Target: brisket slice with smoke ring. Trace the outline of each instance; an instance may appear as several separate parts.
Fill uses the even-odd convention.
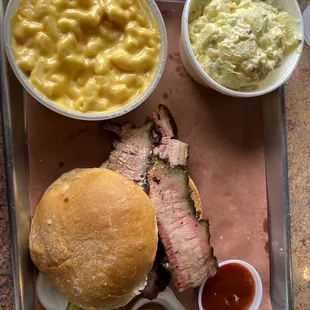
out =
[[[207,278],[215,275],[218,267],[217,261],[213,254],[213,250],[210,244],[210,236],[209,232],[208,221],[200,219],[200,210],[196,210],[194,201],[192,199],[187,168],[189,153],[189,146],[185,143],[172,138],[176,136],[177,130],[174,119],[168,109],[160,105],[158,114],[153,114],[153,118],[155,125],[155,129],[162,137],[158,144],[153,151],[153,163],[150,167],[148,174],[149,192],[149,196],[155,206],[158,226],[159,231],[159,235],[164,246],[174,282],[180,291],[182,291],[190,287],[197,287]]]
[[[175,139],[171,139],[168,137],[163,137],[160,142],[159,146],[154,148],[153,153],[154,156],[157,156],[163,160],[169,162],[171,166],[172,165],[187,165],[188,157],[189,153],[189,147],[187,144]]]
[[[157,156],[165,161],[167,161],[172,165],[187,165],[189,153],[189,145],[179,140],[172,138],[176,137],[178,130],[175,121],[167,107],[163,105],[159,105],[159,110],[158,114],[153,113],[153,118],[155,125],[155,131],[161,135],[161,139],[159,141],[158,146],[154,147],[153,152],[153,157]]]
[[[175,138],[177,135],[178,130],[174,119],[168,108],[165,106],[160,104],[159,106],[159,110],[157,114],[154,112],[152,116],[156,126],[156,128],[162,137],[168,137]]]
[[[140,127],[135,128],[128,124],[122,126],[111,122],[104,123],[103,128],[115,134],[120,138],[113,143],[114,148],[109,156],[107,168],[115,171],[121,174],[141,187],[145,190],[147,190],[146,175],[150,162],[150,157],[152,150],[153,141],[152,140],[152,132],[154,125],[153,121],[149,121]]]
[[[154,163],[150,168],[148,176],[149,188],[149,196],[155,206],[159,233],[159,235],[164,246],[174,282],[180,291],[184,291],[185,289],[198,286],[207,278],[215,275],[218,267],[216,258],[213,255],[213,250],[210,244],[210,238],[207,221],[198,219],[194,203],[191,197],[191,191],[189,187],[189,179],[186,167],[181,165],[175,166],[171,166],[169,162],[165,162],[160,159],[156,159]]]

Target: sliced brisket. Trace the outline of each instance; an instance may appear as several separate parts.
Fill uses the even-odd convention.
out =
[[[175,139],[171,139],[168,137],[163,137],[160,142],[159,146],[154,148],[153,153],[153,154],[157,156],[161,159],[168,162],[172,165],[187,165],[188,157],[189,146],[187,144]]]
[[[155,299],[160,292],[164,291],[170,282],[171,278],[171,274],[167,267],[168,267],[167,259],[166,255],[165,250],[161,241],[159,239],[157,252],[154,264],[151,270],[148,275],[147,284],[142,293],[142,297],[152,300]]]
[[[175,122],[167,107],[160,105],[158,113],[153,115],[153,120],[135,129],[129,124],[121,126],[113,123],[105,123],[104,128],[116,134],[119,138],[114,144],[114,148],[108,160],[107,168],[117,171],[147,191],[147,183],[149,187],[149,196],[155,207],[160,238],[166,253],[166,257],[159,248],[154,266],[148,276],[147,286],[141,294],[145,297],[151,299],[156,298],[157,294],[166,288],[170,279],[170,274],[167,268],[171,271],[173,279],[177,287],[182,291],[190,287],[198,287],[205,278],[212,276],[216,273],[218,267],[216,259],[213,255],[213,250],[210,244],[210,238],[207,221],[200,219],[196,211],[191,195],[187,170],[189,151],[189,145],[176,139],[177,129]]]
[[[152,116],[154,121],[157,129],[163,138],[167,136],[172,138],[176,137],[178,131],[177,128],[175,121],[172,115],[167,107],[163,105],[159,105],[159,110],[157,114],[154,112]]]
[[[173,138],[177,135],[177,127],[175,122],[169,110],[166,106],[160,105],[158,113],[153,113],[153,118],[155,125],[155,130],[161,135],[161,139],[159,141],[158,146],[155,147],[153,151],[153,155],[158,157],[165,161],[167,161],[172,165],[187,165],[189,145]]]
[[[159,234],[166,251],[166,253],[173,279],[177,287],[182,291],[190,287],[196,287],[200,285],[205,278],[213,276],[216,273],[218,266],[216,258],[213,255],[213,250],[210,244],[210,236],[207,221],[200,219],[191,196],[191,190],[189,186],[189,178],[187,170],[189,151],[189,146],[185,143],[173,138],[177,132],[175,123],[168,109],[161,106],[157,115],[153,113],[153,118],[156,130],[162,137],[158,144],[153,151],[154,162],[150,167],[148,175],[149,191],[149,197],[155,205]]]
[[[115,171],[121,174],[130,180],[134,181],[138,185],[144,189],[147,187],[146,178],[146,173],[148,169],[150,161],[150,157],[152,150],[152,132],[154,124],[153,121],[149,121],[140,127],[134,128],[128,124],[121,126],[109,122],[104,124],[104,128],[119,136],[119,139],[114,142],[114,149],[109,156],[107,168]]]
[[[151,270],[148,275],[147,280],[147,284],[143,291],[142,290],[141,296],[144,298],[150,299],[151,300],[157,298],[158,294],[166,289],[171,279],[171,275],[169,271],[163,266],[159,263],[155,262]]]
[[[194,203],[191,197],[191,191],[189,187],[189,180],[186,166],[182,165],[172,166],[169,162],[165,162],[160,159],[156,159],[154,164],[150,168],[148,176],[150,198],[155,205],[159,234],[165,249],[173,279],[180,291],[182,291],[190,287],[196,287],[200,285],[205,278],[213,276],[216,272],[218,267],[216,258],[213,255],[213,250],[210,244],[210,237],[208,227],[208,222],[203,220],[198,220]]]
[[[116,171],[134,182],[145,190],[147,189],[146,174],[150,163],[153,143],[152,132],[154,125],[153,121],[149,121],[141,127],[134,128],[129,124],[122,125],[111,122],[107,122],[103,123],[103,129],[109,131],[118,137],[117,138],[114,143],[114,149],[104,167]],[[164,267],[165,259],[165,253],[160,242],[154,264],[148,275],[147,284],[141,294],[143,298],[155,299],[159,293],[165,290],[171,279],[171,275],[168,269]]]

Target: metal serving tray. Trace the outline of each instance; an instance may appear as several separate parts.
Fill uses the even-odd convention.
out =
[[[28,238],[30,226],[30,207],[28,161],[27,132],[27,123],[25,109],[25,92],[15,77],[8,63],[4,50],[2,32],[0,32],[0,58],[1,106],[6,168],[8,204],[9,208],[13,273],[15,296],[15,309],[26,310],[34,310],[34,303],[33,266],[30,260],[28,248]],[[266,177],[268,208],[270,276],[270,296],[273,309],[278,310],[292,309],[290,232],[287,163],[285,117],[285,93],[283,87],[263,97],[263,114],[265,145]],[[3,16],[8,0],[2,0],[0,4],[0,22],[3,23]]]

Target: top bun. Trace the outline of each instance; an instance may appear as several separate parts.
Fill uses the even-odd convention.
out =
[[[120,307],[125,305],[144,288],[148,274],[153,264],[156,254],[158,238],[154,206],[146,194],[136,185],[118,173],[105,169],[76,169],[63,175],[48,188],[39,203],[32,223],[30,235],[30,252],[33,262],[58,290],[74,304],[85,309],[111,309]]]

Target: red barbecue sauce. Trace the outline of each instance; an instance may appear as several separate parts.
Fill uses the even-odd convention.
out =
[[[215,276],[208,279],[203,289],[202,296],[202,303],[204,310],[244,310],[249,309],[254,299],[255,291],[255,283],[252,274],[243,265],[236,263],[233,263],[221,266]]]

